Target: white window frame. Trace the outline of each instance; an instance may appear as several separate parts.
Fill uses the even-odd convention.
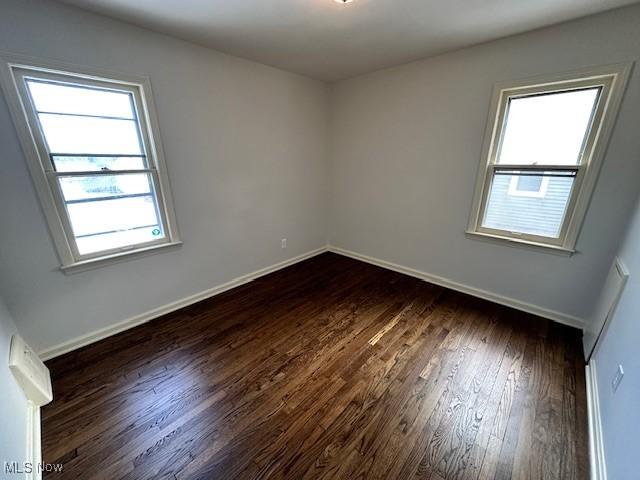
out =
[[[0,80],[17,130],[36,191],[61,263],[61,269],[66,273],[72,273],[156,252],[160,249],[181,244],[177,227],[168,177],[151,90],[150,80],[146,77],[109,73],[61,63],[37,60],[9,54],[0,54]],[[141,136],[147,159],[147,167],[144,172],[151,175],[160,218],[163,225],[165,236],[159,240],[81,255],[77,247],[58,181],[50,159],[50,155],[25,83],[24,77],[33,77],[112,89],[129,92],[133,95]],[[117,174],[127,173],[118,170]]]
[[[544,198],[547,192],[549,183],[549,177],[542,177],[540,187],[538,191],[530,190],[521,190],[518,188],[518,184],[521,177],[515,176],[515,175],[511,178],[508,190],[508,194],[511,196],[527,197],[536,198]]]
[[[500,242],[505,242],[555,253],[570,255],[574,253],[577,240],[594,189],[633,63],[632,62],[584,69],[560,74],[541,76],[498,84],[494,88],[487,122],[480,166],[478,172],[467,233],[474,237]],[[596,86],[601,87],[590,128],[577,165],[564,166],[546,165],[509,165],[496,163],[503,134],[509,98],[586,88]],[[536,171],[547,172],[555,170],[564,171],[571,170],[575,172],[575,178],[559,237],[554,238],[488,228],[482,225],[493,178],[496,170],[515,171]]]

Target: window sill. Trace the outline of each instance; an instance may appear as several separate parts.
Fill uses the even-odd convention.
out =
[[[573,255],[576,251],[575,249],[531,241],[493,234],[468,230],[467,229],[466,235],[470,238],[487,241],[493,243],[500,244],[533,250],[568,257]]]
[[[105,256],[76,262],[59,267],[65,274],[69,275],[105,266],[123,262],[155,254],[160,253],[167,248],[180,246],[183,243],[180,241],[173,241],[173,242],[150,246],[131,251],[125,251]]]

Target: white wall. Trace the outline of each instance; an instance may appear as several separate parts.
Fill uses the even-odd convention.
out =
[[[323,83],[220,53],[53,2],[30,0],[0,0],[0,50],[69,62],[90,67],[150,76],[151,80],[183,247],[148,257],[69,276],[62,274],[4,99],[0,97],[0,252],[0,289],[24,337],[34,349],[41,350],[209,288],[324,245],[326,241],[326,155],[326,88]],[[289,247],[282,251],[279,240],[286,237]]]
[[[463,284],[582,319],[591,311],[634,201],[640,176],[640,71],[635,68],[578,244],[579,253],[569,258],[465,237],[493,83],[501,81],[637,59],[640,55],[640,6],[634,6],[435,57],[333,84],[330,91],[329,125],[330,191],[330,241],[333,245],[450,279]]]
[[[638,450],[637,432],[640,425],[640,358],[639,354],[640,337],[640,203],[639,203],[625,240],[618,256],[628,269],[630,275],[613,317],[598,344],[592,360],[596,367],[599,400],[608,478],[612,480],[636,480],[638,476],[637,454]],[[615,394],[612,389],[611,382],[619,365],[623,365],[625,375]]]
[[[0,478],[22,479],[25,475],[11,474],[5,474],[5,462],[18,462],[22,466],[27,459],[27,423],[28,419],[27,406],[27,400],[25,396],[8,367],[11,336],[17,333],[16,327],[12,318],[6,308],[2,298],[0,298],[0,404],[1,408],[0,423]]]
[[[0,50],[59,60],[97,68],[146,75],[151,77],[183,247],[155,255],[69,276],[62,275],[4,99],[0,97],[0,246],[0,289],[23,335],[36,350],[43,350],[326,244],[327,230],[333,245],[399,264],[574,317],[588,318],[632,207],[639,176],[640,76],[635,69],[578,245],[579,253],[569,258],[466,238],[465,234],[492,86],[497,81],[635,59],[640,55],[640,5],[462,50],[331,85],[329,95],[322,83],[217,52],[47,0],[0,0]],[[288,238],[288,250],[279,248],[282,237]]]

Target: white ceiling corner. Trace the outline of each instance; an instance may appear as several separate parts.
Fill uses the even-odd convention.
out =
[[[326,81],[333,81],[404,63],[447,51],[530,30],[634,3],[638,0],[545,0],[525,1],[503,0],[357,0],[345,5],[329,0],[63,0],[64,2],[210,47],[217,50]]]

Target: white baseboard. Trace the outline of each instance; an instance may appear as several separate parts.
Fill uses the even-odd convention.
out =
[[[219,294],[268,274],[315,256],[327,251],[327,247],[322,247],[292,258],[239,277],[227,282],[209,289],[137,315],[115,324],[46,349],[38,353],[39,357],[44,361],[51,359],[116,334],[147,322],[156,318]]]
[[[588,412],[589,444],[589,449],[591,480],[607,480],[607,476],[600,410],[597,383],[597,370],[593,359],[585,368]]]
[[[585,322],[578,318],[555,311],[507,297],[460,283],[435,275],[372,257],[331,245],[329,245],[327,250],[332,252],[346,256],[404,274],[415,277],[434,284],[487,300],[519,310],[552,320],[556,322],[583,330]]]

